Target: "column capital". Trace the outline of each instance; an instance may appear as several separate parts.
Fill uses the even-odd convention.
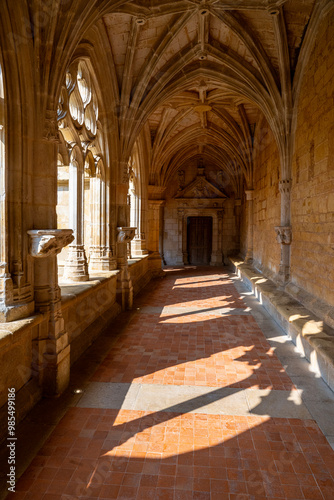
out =
[[[277,236],[277,240],[279,244],[286,245],[290,245],[292,241],[292,230],[291,226],[276,226],[275,229]]]

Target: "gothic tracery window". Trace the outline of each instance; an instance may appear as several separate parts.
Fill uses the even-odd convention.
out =
[[[96,225],[92,219],[92,187],[91,180],[96,177],[97,170],[96,165],[101,162],[102,154],[101,134],[99,132],[100,124],[98,120],[99,112],[97,95],[88,61],[80,60],[72,64],[68,70],[60,95],[58,109],[58,127],[61,134],[61,141],[60,152],[63,158],[58,167],[58,227],[67,226],[74,230],[75,239],[68,249],[66,259],[63,263],[64,273],[63,277],[68,280],[81,281],[88,279],[88,262],[91,249],[96,246],[92,232],[92,227]],[[95,216],[100,217],[100,214],[95,212]]]

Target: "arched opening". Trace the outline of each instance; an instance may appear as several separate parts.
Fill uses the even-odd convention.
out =
[[[58,204],[57,211],[59,228],[65,224],[74,230],[75,240],[59,258],[60,268],[63,268],[63,279],[67,281],[84,281],[90,278],[88,271],[105,270],[112,268],[112,254],[109,243],[108,222],[110,215],[107,208],[109,204],[108,195],[109,191],[106,179],[106,172],[103,161],[102,126],[99,121],[99,109],[95,78],[89,61],[81,59],[72,63],[67,71],[60,95],[58,110],[58,126],[61,137],[61,144],[59,151],[63,158],[67,157],[67,166],[61,163],[58,167]]]

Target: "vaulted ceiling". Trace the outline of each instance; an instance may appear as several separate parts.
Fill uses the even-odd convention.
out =
[[[200,157],[226,172],[237,192],[240,188],[240,172],[249,186],[252,181],[252,143],[256,126],[264,117],[272,130],[280,151],[288,135],[295,96],[294,75],[299,74],[298,59],[309,22],[321,2],[313,0],[184,0],[171,1],[161,0],[125,1],[111,11],[105,10],[95,25],[108,39],[113,79],[111,83],[116,101],[122,150],[125,158],[130,153],[139,134],[145,132],[151,141],[152,151],[149,178],[152,184],[166,185],[188,161]]]

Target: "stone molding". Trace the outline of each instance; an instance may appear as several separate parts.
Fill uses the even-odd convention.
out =
[[[292,241],[292,230],[291,226],[276,226],[275,229],[277,236],[277,240],[279,244],[288,245],[290,245]]]
[[[279,181],[279,190],[281,194],[290,194],[291,190],[291,179],[287,179]]]
[[[253,200],[254,190],[252,189],[248,190],[245,190],[246,199],[247,201],[251,201]]]
[[[118,234],[117,238],[117,242],[120,243],[127,243],[131,241],[134,238],[137,227],[117,227]]]
[[[68,245],[74,240],[73,231],[72,229],[46,229],[44,230],[31,230],[27,231],[30,238],[29,251],[30,255],[34,257],[39,258],[48,257],[60,253],[63,248]]]

